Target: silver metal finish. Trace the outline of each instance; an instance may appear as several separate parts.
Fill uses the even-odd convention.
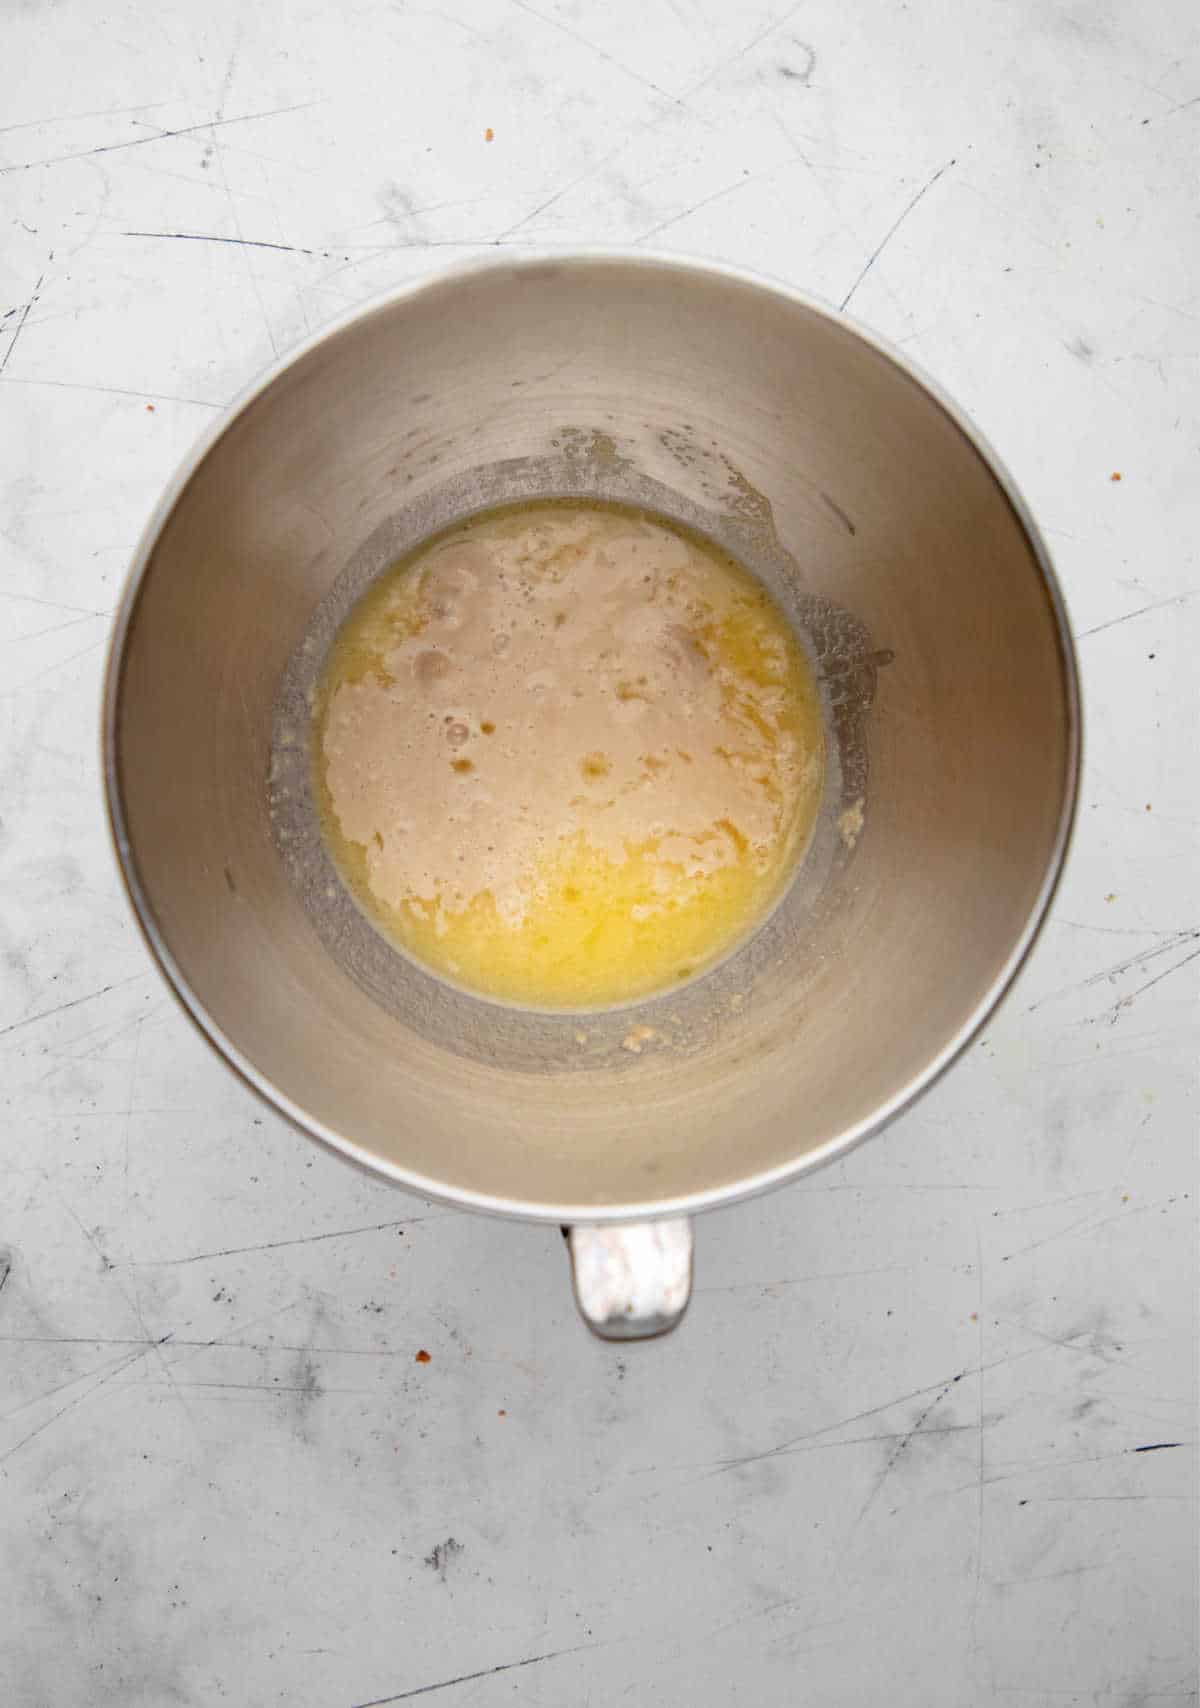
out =
[[[106,689],[104,741],[109,808],[122,870],[149,943],[183,1003],[236,1070],[304,1130],[365,1167],[436,1198],[498,1214],[587,1225],[680,1216],[774,1186],[844,1151],[897,1113],[948,1065],[995,1006],[1029,949],[1057,880],[1073,816],[1079,760],[1079,706],[1072,646],[1048,557],[1012,485],[952,406],[892,352],[816,304],[731,271],[641,255],[578,255],[466,268],[397,294],[317,337],[232,408],[173,482],[139,548],[117,622]],[[304,677],[353,593],[407,543],[453,517],[504,499],[553,490],[654,504],[712,535],[766,578],[811,648],[826,700],[833,765],[818,841],[788,900],[740,953],[680,994],[600,1016],[543,1017],[453,994],[349,921],[306,814]]]
[[[568,1237],[576,1302],[585,1321],[602,1339],[627,1340],[653,1337],[674,1328],[687,1308],[691,1293],[693,1249],[692,1224],[686,1217],[619,1225],[571,1227]]]

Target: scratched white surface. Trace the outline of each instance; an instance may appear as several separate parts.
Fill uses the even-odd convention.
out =
[[[1195,981],[1198,959],[1196,701],[1200,396],[1200,20],[1190,0],[1032,0],[955,9],[860,0],[641,0],[239,3],[8,1],[0,18],[0,435],[0,1235],[12,1264],[0,1296],[0,1701],[15,1708],[244,1704],[336,1708],[386,1702],[861,1708],[1148,1708],[1195,1701]],[[375,291],[488,247],[601,242],[658,246],[750,264],[841,304],[907,349],[970,410],[1018,477],[1056,553],[1081,650],[1091,725],[1079,835],[1053,920],[1012,1001],[950,1078],[885,1136],[795,1189],[703,1221],[693,1311],[672,1340],[620,1351],[592,1342],[575,1320],[558,1233],[468,1218],[404,1198],[320,1154],[253,1101],[194,1038],[165,996],[125,912],[102,830],[95,724],[107,619],[139,529],[171,469],[222,402],[310,328]]]

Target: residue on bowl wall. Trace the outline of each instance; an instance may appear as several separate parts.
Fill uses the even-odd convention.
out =
[[[855,847],[864,825],[864,801],[861,796],[853,804],[842,811],[838,819],[839,834],[846,848],[851,851]]]

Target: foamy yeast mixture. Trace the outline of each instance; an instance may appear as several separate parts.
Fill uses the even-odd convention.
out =
[[[561,500],[489,512],[439,537],[388,572],[353,609],[330,650],[316,702],[315,753],[324,832],[340,869],[360,902],[386,934],[434,971],[482,995],[542,1007],[606,1006],[669,987],[717,959],[754,925],[775,900],[810,832],[821,792],[824,740],[814,683],[785,619],[759,585],[724,555],[645,513]]]

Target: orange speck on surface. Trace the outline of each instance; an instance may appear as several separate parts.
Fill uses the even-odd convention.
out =
[[[500,1409],[497,1413],[498,1418],[503,1418],[507,1416],[507,1413],[505,1409]]]
[[[494,139],[494,133],[493,128],[489,127],[485,129],[484,136],[484,141],[491,143]]]
[[[147,412],[154,413],[155,411],[155,405],[148,403],[145,407]]]
[[[1152,809],[1151,803],[1146,803],[1145,808],[1145,812],[1150,812]]]
[[[1122,474],[1118,471],[1114,471],[1110,476],[1110,482],[1120,482],[1122,479]]]
[[[415,1355],[415,1362],[422,1364],[428,1364],[431,1360],[431,1355],[426,1349],[419,1349]]]

